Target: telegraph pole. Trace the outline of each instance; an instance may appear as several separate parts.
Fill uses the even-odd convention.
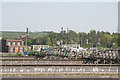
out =
[[[26,52],[27,50],[27,41],[28,33],[28,29],[27,27],[26,38]]]
[[[70,28],[67,28],[67,44],[69,44],[69,32],[68,29]]]

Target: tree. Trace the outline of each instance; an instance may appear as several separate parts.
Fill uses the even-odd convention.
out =
[[[57,41],[61,41],[62,39],[63,43],[61,44],[77,44],[75,43],[80,44],[82,44],[82,47],[88,48],[92,47],[93,44],[93,47],[98,47],[100,51],[103,47],[108,48],[109,48],[113,47],[113,43],[115,43],[117,47],[115,48],[117,48],[119,44],[118,43],[119,40],[118,39],[118,33],[113,33],[112,35],[108,32],[100,31],[102,32],[98,31],[92,30],[88,33],[83,32],[79,33],[77,33],[74,31],[70,30],[67,32],[64,30],[63,30],[59,33],[51,32],[50,31],[48,35],[44,36],[40,36],[34,40],[33,39],[32,44],[41,44],[46,45],[44,44],[51,45],[57,45]]]
[[[104,34],[101,41],[104,47],[111,48],[111,43],[112,39],[111,35],[107,34]]]
[[[46,37],[46,45],[52,45],[51,40],[50,42],[50,37]]]
[[[32,40],[27,40],[27,46],[31,46],[32,42]],[[26,43],[26,41],[24,41],[24,46]]]
[[[91,45],[92,43],[94,47],[96,47],[97,39],[97,35],[95,30],[91,30],[89,34],[88,34],[90,42],[91,42]]]
[[[46,43],[45,36],[40,36],[38,37],[34,40],[33,40],[32,44],[38,45],[42,44],[40,45],[45,45]]]

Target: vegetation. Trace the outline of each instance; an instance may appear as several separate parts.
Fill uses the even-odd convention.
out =
[[[32,43],[32,40],[27,40],[27,44],[29,47]],[[26,41],[24,41],[24,46],[26,43]]]
[[[34,53],[40,53],[37,51],[32,51],[27,55],[31,56],[36,54]]]
[[[21,38],[19,37],[26,34],[26,32],[16,32],[4,31],[0,31],[0,35],[2,35],[3,39],[14,39]],[[29,36],[30,38],[34,38],[34,39],[38,37],[44,35],[46,35],[50,32],[29,32]]]
[[[100,31],[102,32],[98,31],[92,30],[88,33],[80,32],[82,33],[77,33],[71,30],[67,31],[69,32],[63,31],[59,32],[61,33],[56,33],[52,32],[48,35],[52,44],[53,45],[57,45],[57,41],[61,41],[60,42],[62,41],[62,44],[79,44],[83,47],[85,47],[89,48],[93,46],[94,47],[99,47],[100,50],[102,48],[100,47],[109,48],[118,48],[118,33],[114,33],[110,34],[109,32]]]
[[[92,30],[88,33],[83,32],[77,33],[74,31],[71,30],[67,31],[63,30],[59,33],[51,32],[38,32],[34,33],[36,32],[31,32],[29,33],[29,37],[31,37],[34,39],[32,40],[28,40],[27,44],[29,45],[27,46],[33,45],[31,44],[37,45],[41,44],[42,45],[48,45],[52,46],[54,45],[58,45],[57,43],[59,42],[61,44],[79,44],[83,47],[87,48],[94,47],[98,47],[99,51],[100,50],[103,48],[118,48],[119,44],[117,43],[120,41],[118,37],[119,34],[120,36],[120,34],[116,33],[112,33],[112,35],[110,32],[98,31]],[[18,36],[26,33],[22,32],[24,33],[18,32],[10,32],[6,33],[8,32],[3,32],[3,38],[13,38],[13,36],[13,35],[17,35],[15,36],[14,37],[18,38],[16,37],[20,37]]]

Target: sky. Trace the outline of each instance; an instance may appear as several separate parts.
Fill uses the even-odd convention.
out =
[[[31,31],[50,31],[59,32],[62,26],[64,30],[67,30],[67,28],[71,30],[73,30],[77,32],[88,32],[93,29],[99,31],[107,31],[112,33],[113,32],[117,32],[118,22],[118,3],[116,2],[6,2],[2,3],[2,30],[5,31],[25,31],[27,27]]]

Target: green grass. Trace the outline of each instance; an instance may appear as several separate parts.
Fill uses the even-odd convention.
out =
[[[6,31],[0,31],[0,36],[1,34],[4,39],[15,39],[20,38],[21,35],[25,35],[27,33],[25,32],[20,32]],[[29,37],[32,38],[36,38],[40,36],[46,35],[50,32],[29,32]]]

